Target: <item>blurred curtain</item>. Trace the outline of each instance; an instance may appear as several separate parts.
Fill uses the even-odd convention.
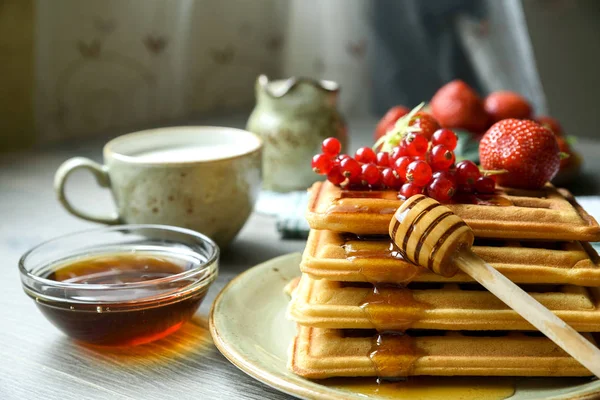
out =
[[[365,108],[367,27],[366,1],[266,0],[249,1],[231,0],[114,0],[98,2],[82,2],[78,0],[37,1],[36,73],[37,83],[35,117],[38,136],[43,141],[94,134],[121,127],[132,128],[237,109],[249,110],[254,102],[254,81],[259,74],[266,73],[272,78],[300,75],[340,80],[343,87],[343,108],[347,111]]]
[[[382,114],[391,106],[397,104],[413,106],[430,98],[446,82],[459,78],[465,81],[484,95],[491,91],[503,89],[518,91],[531,101],[538,112],[546,112],[546,104],[524,15],[521,0],[455,0],[433,1],[409,0],[379,0],[374,3],[374,55],[371,73],[375,87],[373,98],[375,113]]]
[[[486,0],[481,2],[485,7],[485,12],[479,20],[468,14],[459,15],[455,23],[461,43],[465,49],[469,60],[473,66],[477,76],[482,84],[484,93],[500,90],[511,90],[521,93],[530,101],[538,114],[547,114],[546,96],[543,89],[532,42],[529,32],[522,1],[518,0],[506,0],[500,1]]]
[[[342,85],[340,107],[344,114],[360,115],[368,111],[371,88],[368,66],[369,53],[372,47],[372,0],[291,0],[287,27],[285,31],[286,43],[284,50],[283,76],[309,76],[336,80]]]
[[[374,3],[373,28],[375,36],[371,75],[374,83],[374,94],[373,101],[376,113],[382,114],[393,105],[400,104],[411,107],[431,98],[438,88],[450,80],[459,77],[475,88],[482,87],[479,82],[460,42],[454,23],[459,16],[467,15],[480,20],[486,14],[481,0],[455,0],[433,1],[409,0],[379,0]]]
[[[37,1],[36,77],[37,81],[36,125],[40,140],[51,140],[109,131],[118,127],[134,128],[180,119],[189,116],[247,107],[253,102],[253,82],[259,73],[277,74],[282,52],[284,18],[287,12],[287,3],[275,0],[246,1],[190,0],[111,0],[88,2],[76,0]]]
[[[440,85],[459,76],[483,91],[500,88],[520,89],[541,109],[544,105],[544,96],[539,83],[519,0],[451,0],[437,1],[403,0],[113,0],[96,1],[64,0],[0,0],[0,43],[11,57],[2,67],[5,92],[0,102],[6,108],[0,150],[7,143],[27,144],[112,133],[181,121],[205,115],[240,110],[249,111],[254,103],[254,81],[259,74],[266,73],[271,77],[306,76],[336,80],[342,84],[341,109],[345,114],[355,116],[374,110],[378,115],[394,104],[414,105],[429,98]]]

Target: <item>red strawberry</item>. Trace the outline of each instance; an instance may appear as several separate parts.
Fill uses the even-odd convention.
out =
[[[558,120],[552,117],[548,116],[539,116],[535,118],[537,122],[551,130],[556,136],[562,136],[564,135],[564,131],[561,125]]]
[[[441,128],[438,122],[431,114],[424,112],[417,112],[411,120],[409,126],[417,127],[421,129],[418,133],[426,137],[427,140],[430,140],[432,136],[435,131]]]
[[[472,132],[482,132],[488,125],[488,117],[484,109],[482,101],[474,90],[461,80],[455,80],[441,87],[433,97],[430,104],[433,116],[437,119],[441,126],[447,128],[459,128],[466,129]]]
[[[374,133],[374,137],[375,141],[386,134],[388,130],[392,128],[398,119],[410,112],[410,109],[403,106],[395,106],[390,109],[381,119],[377,125]]]
[[[566,167],[571,163],[573,159],[572,155],[572,151],[567,141],[562,137],[557,136],[556,138],[560,152],[565,153],[569,155],[569,157],[563,158],[560,161],[560,169],[562,169]]]
[[[555,135],[549,130],[541,125],[531,120],[505,119],[494,124],[485,134],[480,143],[479,151],[481,164],[484,169],[489,170],[505,169],[509,173],[497,175],[497,181],[499,185],[518,188],[535,189],[542,187],[546,182],[552,180],[558,171],[560,163],[559,148]]]
[[[498,91],[492,93],[485,98],[484,103],[484,107],[489,116],[492,123],[505,119],[511,118],[522,119],[529,119],[532,112],[532,108],[525,98],[514,92],[508,91]]]

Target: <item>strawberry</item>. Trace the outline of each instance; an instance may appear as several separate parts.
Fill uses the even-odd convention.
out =
[[[488,125],[488,117],[484,109],[482,101],[475,91],[464,82],[460,80],[454,80],[438,90],[431,100],[430,104],[433,116],[437,119],[441,126],[447,128],[454,128],[465,129],[474,132],[482,132]]]
[[[509,172],[497,176],[498,184],[504,186],[529,189],[536,189],[541,187],[555,176],[559,169],[560,162],[559,147],[555,136],[550,130],[531,120],[506,119],[496,123],[490,127],[481,140],[479,150],[481,165],[485,170],[493,170],[504,169]]]
[[[569,144],[568,143],[565,139],[564,137],[557,136],[556,138],[560,152],[567,154],[570,157],[561,158],[560,163],[560,169],[562,169],[570,165],[573,159],[572,155],[572,151]]]
[[[548,116],[539,116],[535,118],[537,122],[551,130],[556,136],[562,136],[564,135],[564,131],[561,125],[558,120],[552,117]]]
[[[525,98],[514,92],[508,91],[498,91],[492,93],[485,98],[484,103],[484,107],[489,116],[492,123],[505,119],[511,118],[522,119],[529,119],[532,112],[532,108]]]
[[[416,113],[409,123],[409,126],[416,127],[420,129],[419,133],[424,136],[427,140],[431,140],[431,138],[434,132],[441,128],[438,122],[431,114],[422,111],[417,113]]]
[[[387,131],[394,127],[394,125],[398,119],[410,112],[409,108],[399,105],[398,106],[392,107],[381,119],[377,125],[374,134],[374,138],[376,142],[380,137],[385,135]]]

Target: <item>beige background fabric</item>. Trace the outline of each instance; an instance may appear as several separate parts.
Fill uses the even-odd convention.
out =
[[[36,50],[36,126],[41,141],[88,135],[118,127],[133,127],[175,120],[190,115],[249,106],[253,101],[253,84],[257,75],[264,72],[274,74],[281,55],[281,26],[275,1],[261,0],[262,7],[253,6],[254,2],[233,2],[173,0],[114,0],[98,2],[83,2],[76,0],[39,1],[36,18],[38,23]]]
[[[254,81],[261,72],[275,78],[301,75],[336,80],[341,83],[340,109],[346,115],[359,116],[368,112],[374,95],[368,71],[378,60],[370,59],[373,42],[371,19],[373,0],[114,0],[92,1],[68,0],[5,0],[0,3],[0,50],[4,53],[0,68],[0,150],[139,129],[236,111],[249,112],[254,103]],[[457,24],[463,32],[465,46],[486,89],[508,88],[523,91],[540,112],[547,111],[560,118],[570,134],[596,136],[598,113],[590,113],[600,87],[592,53],[600,41],[590,41],[594,34],[600,35],[599,11],[592,0],[554,0],[547,3],[536,0],[507,0],[500,2],[491,1],[495,14],[483,25],[478,20]],[[567,59],[553,60],[559,52],[567,55]]]
[[[35,74],[37,82],[35,112],[36,129],[40,142],[88,136],[120,127],[136,127],[240,109],[249,110],[254,103],[254,81],[262,72],[274,78],[298,75],[336,79],[343,85],[342,110],[348,112],[365,112],[367,108],[366,52],[367,48],[366,15],[367,0],[335,0],[324,2],[295,0],[291,1],[265,0],[254,1],[176,0],[114,0],[98,2],[82,2],[78,0],[38,1]]]

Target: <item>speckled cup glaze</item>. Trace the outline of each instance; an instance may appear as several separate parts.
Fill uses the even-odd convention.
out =
[[[223,247],[231,241],[243,226],[253,209],[260,187],[262,141],[257,136],[249,132],[232,128],[214,127],[171,127],[137,132],[119,137],[107,143],[104,148],[104,166],[91,160],[79,157],[68,160],[57,170],[55,177],[55,187],[59,200],[71,214],[87,220],[110,224],[156,224],[169,225],[192,229],[210,237]],[[78,168],[85,168],[92,172],[101,186],[110,188],[118,211],[112,216],[92,215],[73,206],[66,197],[65,184],[70,174]],[[177,161],[142,161],[134,155],[147,151],[170,147],[207,145],[222,145],[241,146],[239,154],[211,160]]]
[[[247,129],[259,135],[264,140],[263,161],[263,188],[283,192],[294,190],[303,190],[322,177],[312,172],[311,161],[313,155],[320,153],[322,141],[328,137],[337,137],[342,143],[342,149],[345,149],[347,137],[345,122],[336,108],[340,85],[332,81],[318,81],[306,78],[292,78],[285,80],[270,81],[262,74],[256,82],[256,105],[247,123]]]

